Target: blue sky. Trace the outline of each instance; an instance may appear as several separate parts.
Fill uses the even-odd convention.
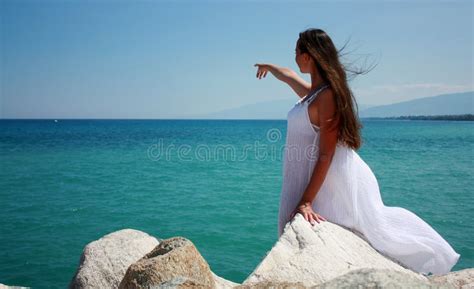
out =
[[[294,59],[294,49],[298,33],[308,28],[320,28],[328,33],[339,49],[348,40],[347,55],[342,61],[364,67],[377,62],[377,67],[368,74],[360,76],[350,82],[359,104],[386,104],[438,94],[474,90],[473,62],[473,1],[207,1],[19,1],[1,0],[1,81],[0,118],[185,118],[263,101],[297,97],[289,86],[268,74],[265,79],[257,80],[255,63],[272,63],[299,71]],[[309,82],[309,74],[301,75]]]

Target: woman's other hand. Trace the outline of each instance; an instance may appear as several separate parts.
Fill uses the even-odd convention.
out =
[[[292,218],[298,213],[302,214],[306,220],[312,224],[312,225],[316,225],[314,221],[320,223],[320,221],[326,221],[326,219],[314,211],[311,205],[311,203],[307,202],[306,203],[300,204],[297,207],[293,212],[290,217],[290,219],[294,219]]]

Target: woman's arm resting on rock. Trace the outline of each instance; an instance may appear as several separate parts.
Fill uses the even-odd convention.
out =
[[[318,111],[320,124],[320,130],[319,153],[318,159],[309,182],[298,206],[306,202],[312,203],[324,181],[335,153],[338,139],[338,121],[335,117],[335,111],[336,107],[332,89],[326,89],[319,94],[320,102]]]

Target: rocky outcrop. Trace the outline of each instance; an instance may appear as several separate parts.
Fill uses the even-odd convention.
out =
[[[79,266],[69,285],[69,288],[79,289],[86,288],[118,288],[130,266],[141,259],[156,248],[163,240],[151,236],[143,232],[132,229],[124,229],[108,234],[101,238],[86,245],[80,258]],[[210,272],[216,288],[220,288],[225,289],[232,288],[238,284],[215,275],[212,271]],[[168,283],[172,288],[174,283]],[[23,287],[10,287],[13,288],[25,288]]]
[[[329,221],[317,223],[313,227],[301,214],[297,214],[286,226],[282,235],[278,241],[253,272],[243,283],[244,285],[263,281],[294,282],[302,281],[308,287],[321,284],[355,270],[364,268],[387,269],[400,272],[412,278],[427,282],[427,278],[422,275],[405,268],[385,257],[373,248],[363,239],[349,230]]]
[[[215,288],[216,285],[209,266],[191,241],[181,237],[175,237],[163,241],[154,249],[129,267],[118,289],[164,288],[189,288],[194,287]]]
[[[234,289],[247,289],[268,288],[291,289],[295,288],[302,289],[350,289],[354,288],[367,289],[381,288],[402,289],[408,288],[427,289],[455,289],[455,287],[445,283],[434,284],[423,281],[396,270],[388,269],[382,269],[364,268],[351,271],[343,275],[318,285],[306,287],[302,282],[289,282],[267,281],[263,281],[256,283],[234,287]]]
[[[427,277],[434,283],[439,284],[451,284],[454,288],[465,289],[470,289],[474,288],[474,269],[471,268],[467,269],[446,273],[448,274],[438,276],[435,275]]]
[[[71,288],[218,288],[226,289],[257,288],[328,288],[457,288],[461,289],[474,288],[474,269],[467,269],[440,276],[425,276],[405,268],[395,260],[390,259],[374,249],[360,233],[327,221],[312,226],[301,214],[297,214],[285,227],[284,233],[255,269],[241,285],[220,277],[213,273],[208,264],[191,241],[182,237],[175,237],[165,240],[158,240],[143,232],[127,229],[110,234],[87,245],[81,258],[80,266],[70,285]]]
[[[432,284],[428,281],[424,281],[397,270],[389,269],[385,269],[363,268],[364,269],[353,270],[350,272],[319,285],[310,287],[314,289],[335,289],[348,288],[384,288],[403,289],[407,288],[428,289],[432,289],[436,288],[443,289],[456,289],[448,284]]]
[[[157,239],[143,232],[131,229],[124,229],[106,235],[99,239],[88,244],[84,249],[79,263],[79,267],[68,288],[117,288],[124,276],[129,266],[137,261],[159,244]]]

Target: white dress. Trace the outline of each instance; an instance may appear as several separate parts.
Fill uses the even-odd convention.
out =
[[[353,149],[339,142],[325,179],[312,204],[313,210],[329,221],[360,232],[371,245],[376,250],[396,260],[407,268],[426,275],[430,272],[435,275],[448,273],[457,262],[460,256],[432,227],[414,213],[404,208],[385,206],[381,198],[378,183],[374,174],[368,166]],[[327,85],[325,85],[313,94],[299,100],[287,114],[287,133],[284,153],[283,180],[280,201],[278,229],[278,236],[280,237],[286,224],[290,219],[290,215],[296,207],[302,196],[311,176],[318,157],[319,143],[319,128],[311,123],[308,112],[308,106]]]

